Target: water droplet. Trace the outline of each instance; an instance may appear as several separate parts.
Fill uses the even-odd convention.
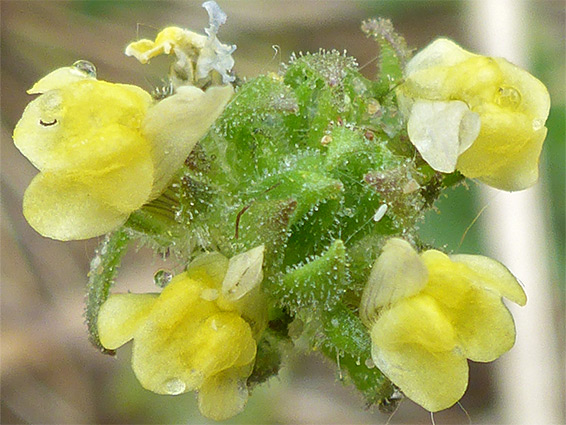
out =
[[[84,60],[80,60],[75,62],[72,66],[82,72],[89,76],[89,77],[96,78],[97,74],[96,67],[91,62]]]
[[[520,93],[516,88],[505,86],[503,86],[498,89],[496,96],[496,103],[500,106],[505,108],[509,108],[513,110],[517,109],[521,103],[522,98]]]
[[[367,358],[364,363],[367,368],[370,369],[374,368],[375,366],[374,362],[373,362],[372,358]]]
[[[172,378],[165,382],[165,390],[168,394],[173,395],[177,395],[183,393],[184,391],[185,393],[186,385],[183,381],[178,378]]]
[[[160,269],[155,273],[153,277],[155,285],[159,286],[159,287],[163,288],[172,280],[173,274],[170,272],[164,269]]]
[[[538,119],[534,119],[532,122],[532,127],[534,131],[537,131],[541,129],[544,125],[544,124],[543,120]]]

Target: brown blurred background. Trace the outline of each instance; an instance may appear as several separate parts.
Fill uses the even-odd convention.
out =
[[[99,79],[139,85],[148,91],[160,81],[156,71],[122,55],[125,45],[139,37],[152,38],[160,28],[172,24],[200,31],[207,25],[207,16],[199,1],[1,1],[1,346],[1,423],[206,423],[198,413],[193,393],[175,397],[155,395],[140,388],[129,366],[129,347],[121,350],[116,359],[100,354],[89,344],[82,316],[87,267],[98,240],[64,243],[43,238],[31,229],[21,214],[22,196],[37,170],[12,146],[11,133],[30,97],[24,92],[51,70],[84,58],[97,65]],[[526,32],[528,43],[521,46],[527,67],[548,86],[553,102],[541,171],[540,196],[532,205],[544,219],[516,229],[516,233],[535,230],[547,245],[543,255],[529,257],[546,271],[542,282],[527,291],[537,308],[526,341],[544,328],[549,337],[529,350],[517,366],[471,365],[470,387],[462,402],[474,423],[516,423],[511,412],[529,404],[538,423],[564,423],[564,228],[565,22],[563,1],[512,1],[501,17],[514,16],[516,4],[524,8],[518,22]],[[358,30],[362,19],[379,16],[390,17],[412,47],[421,48],[441,34],[477,50],[478,21],[482,20],[478,1],[240,1],[218,1],[229,17],[218,36],[223,42],[237,44],[235,71],[244,78],[279,69],[293,51],[316,51],[320,48],[344,50],[356,58],[369,78],[375,71],[376,45]],[[281,375],[255,391],[244,413],[233,419],[231,423],[386,423],[390,416],[364,407],[362,399],[351,389],[343,386],[328,363],[316,355],[289,357]],[[460,240],[486,202],[473,182],[469,188],[460,187],[439,202],[439,212],[431,212],[422,227],[422,237],[438,246],[461,252],[489,254],[489,236],[498,222],[482,218],[471,228],[460,247]],[[162,261],[144,248],[128,254],[120,273],[118,289],[151,290],[153,274]],[[406,399],[389,423],[430,423],[430,414]],[[522,376],[529,376],[533,396],[513,405],[506,402],[508,388],[523,384]],[[459,406],[435,415],[436,424],[469,423]],[[553,375],[552,383],[543,377]]]

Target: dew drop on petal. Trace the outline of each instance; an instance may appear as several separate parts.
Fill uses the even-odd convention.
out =
[[[178,378],[172,378],[165,382],[165,389],[168,394],[173,395],[177,395],[182,393],[185,392],[186,386],[186,385],[183,381]]]
[[[90,77],[95,78],[96,78],[97,74],[96,68],[95,65],[88,61],[84,60],[80,60],[75,62],[72,66]]]
[[[505,108],[509,108],[513,110],[517,109],[521,103],[522,100],[520,92],[516,88],[505,86],[501,86],[498,90],[496,101],[496,103]]]
[[[173,276],[172,273],[166,270],[162,269],[160,269],[155,273],[153,277],[155,285],[159,287],[164,288],[171,281]]]

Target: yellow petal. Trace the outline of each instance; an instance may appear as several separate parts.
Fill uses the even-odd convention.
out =
[[[87,79],[71,84],[59,89],[49,91],[31,102],[26,108],[14,131],[14,141],[17,148],[39,169],[96,168],[99,161],[106,161],[110,156],[123,154],[124,137],[130,147],[149,152],[149,144],[141,137],[140,128],[144,117],[151,101],[150,95],[138,87]]]
[[[143,130],[152,147],[152,154],[156,170],[154,186],[152,196],[160,193],[183,164],[185,160],[196,144],[208,131],[214,122],[222,112],[233,95],[233,88],[229,85],[218,87],[210,87],[205,91],[193,86],[183,86],[178,89],[177,93],[159,102],[149,109],[143,125]]]
[[[452,321],[466,357],[474,361],[483,362],[493,361],[512,348],[515,341],[515,328],[512,316],[503,303],[499,295],[476,287],[470,290],[460,306],[448,313]]]
[[[486,362],[494,360],[513,346],[515,338],[515,329],[512,317],[500,298],[504,293],[518,301],[524,300],[524,292],[513,276],[499,263],[486,257],[465,255],[449,257],[435,250],[423,252],[422,257],[429,271],[429,282],[423,292],[434,297],[450,320],[454,327],[465,355],[472,360]]]
[[[486,105],[480,113],[482,121],[480,134],[472,146],[460,156],[457,167],[463,174],[470,178],[475,178],[491,186],[508,191],[522,190],[531,186],[537,181],[539,158],[547,130],[542,123],[533,126],[533,119],[521,113],[505,110],[495,105]]]
[[[408,77],[419,71],[433,67],[440,66],[453,66],[477,55],[475,55],[465,50],[451,40],[443,38],[439,38],[430,44],[414,56],[407,65],[405,73]]]
[[[246,384],[246,380],[252,369],[251,364],[246,366],[235,368],[231,368],[214,375],[205,380],[199,390],[198,397],[198,402],[199,410],[203,416],[218,421],[227,419],[243,411],[248,399],[248,390]]]
[[[207,318],[218,312],[215,303],[200,296],[202,293],[210,288],[207,281],[198,281],[190,279],[183,273],[175,277],[162,292],[146,320],[138,330],[134,338],[134,344],[132,358],[132,368],[143,387],[159,394],[175,394],[196,389],[205,377],[202,371],[193,367],[193,357],[199,348],[199,344],[195,343],[197,332]]]
[[[131,43],[126,47],[125,54],[136,58],[143,64],[147,63],[152,58],[162,54],[173,54],[175,47],[185,51],[192,49],[195,53],[203,47],[207,37],[178,27],[167,27],[159,33],[154,41],[144,39]]]
[[[136,150],[127,150],[122,154],[109,159],[107,167],[91,172],[87,169],[83,173],[75,171],[73,174],[86,183],[88,182],[90,196],[95,197],[125,213],[130,213],[149,201],[152,187],[153,167],[149,153],[140,148]]]
[[[66,67],[60,68],[50,73],[36,82],[32,88],[27,91],[28,94],[39,94],[44,93],[50,90],[62,88],[72,83],[87,79],[96,80],[95,76],[89,74],[74,66]]]
[[[371,323],[380,309],[417,293],[425,286],[428,276],[426,267],[413,247],[407,242],[398,238],[392,238],[386,243],[381,254],[373,265],[371,273],[363,292],[360,307],[360,316],[363,322],[367,324]]]
[[[494,291],[498,294],[521,306],[526,304],[527,298],[524,290],[520,283],[504,265],[493,259],[484,256],[460,254],[458,255],[451,255],[450,259],[455,262],[464,264],[474,271],[473,284]]]
[[[473,271],[465,265],[452,262],[446,254],[436,250],[429,250],[421,253],[421,257],[428,270],[429,276],[428,283],[422,292],[430,295],[445,307],[451,309],[457,309],[461,307],[472,288]]]
[[[201,325],[194,336],[193,343],[199,347],[191,359],[192,367],[202,372],[205,377],[211,376],[225,369],[246,365],[254,360],[256,352],[256,344],[248,324],[237,313],[221,312],[208,317]]]
[[[424,159],[434,170],[446,173],[450,173],[455,170],[459,155],[470,147],[480,132],[480,119],[479,115],[471,111],[465,103],[460,101],[416,101],[412,108],[407,126],[409,138]]]
[[[63,175],[55,173],[42,172],[34,178],[25,192],[23,202],[23,212],[27,221],[36,231],[44,236],[64,241],[69,240],[86,239],[106,233],[112,230],[125,222],[130,214],[121,212],[89,194],[89,187],[79,180],[67,178]]]
[[[220,292],[221,285],[229,263],[229,259],[217,252],[211,252],[207,253],[204,253],[196,257],[189,265],[187,269],[187,276],[195,280],[206,280],[212,282],[211,287],[212,287]]]
[[[145,320],[154,304],[158,294],[131,294],[112,294],[103,304],[100,309],[97,323],[100,342],[105,348],[113,350],[124,344],[133,338],[134,334],[141,324],[143,320]]]
[[[518,93],[520,97],[520,102],[516,107],[516,111],[523,113],[533,119],[531,124],[535,127],[542,127],[547,119],[550,109],[550,96],[546,87],[542,82],[526,71],[502,58],[493,58],[498,65],[502,72],[505,83],[504,89],[512,89]],[[500,99],[496,99],[496,103],[505,106],[505,102]],[[498,91],[499,96],[507,94],[505,91]]]
[[[455,333],[449,321],[433,299],[427,296],[418,295],[401,301],[383,312],[371,329],[372,347],[372,359],[378,368],[411,399],[428,410],[433,412],[448,408],[457,402],[465,392],[468,380],[468,366],[465,357],[460,353]]]

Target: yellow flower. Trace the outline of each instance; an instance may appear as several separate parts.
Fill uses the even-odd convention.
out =
[[[538,178],[538,161],[547,130],[544,126],[549,113],[550,101],[547,89],[538,79],[502,58],[483,57],[466,51],[448,39],[438,39],[419,53],[409,62],[405,71],[406,81],[396,90],[402,112],[408,117],[407,127],[410,139],[425,160],[437,171],[451,172],[457,169],[468,178],[475,178],[491,186],[510,191],[524,189],[534,184]]]
[[[256,342],[267,321],[265,305],[259,287],[262,277],[263,245],[229,260],[217,253],[206,254],[198,258],[191,264],[186,272],[176,276],[160,294],[113,294],[102,306],[99,313],[98,328],[101,344],[108,349],[115,349],[133,339],[132,368],[143,387],[156,393],[175,395],[194,390],[198,391],[199,409],[204,416],[217,420],[227,419],[243,410],[248,398],[246,381],[253,368],[256,352]]]
[[[134,57],[144,64],[149,62],[153,58],[163,54],[175,56],[177,60],[174,69],[178,75],[180,70],[181,80],[191,82],[207,77],[213,69],[221,76],[224,84],[234,81],[234,77],[229,74],[234,64],[234,60],[231,55],[236,49],[236,45],[225,45],[218,40],[217,35],[220,26],[226,22],[227,16],[214,1],[208,1],[202,4],[209,14],[209,26],[206,30],[207,36],[177,27],[168,27],[158,33],[154,41],[146,39],[139,40],[128,45],[125,51],[126,55]]]
[[[526,296],[521,286],[509,271],[500,263],[487,257],[470,255],[446,255],[433,249],[419,254],[405,240],[394,238],[389,240],[374,265],[360,305],[360,315],[363,322],[369,327],[372,341],[372,358],[377,367],[412,400],[432,412],[448,408],[459,400],[467,389],[468,377],[467,359],[479,362],[493,361],[512,347],[515,339],[515,329],[512,316],[501,300],[504,297],[522,306],[526,304]]]
[[[15,145],[40,171],[25,192],[23,210],[27,221],[42,235],[61,240],[85,239],[103,234],[124,223],[132,212],[160,194],[198,141],[207,131],[232,96],[232,86],[212,87],[205,92],[193,86],[179,87],[175,94],[154,104],[150,95],[139,87],[96,80],[93,64],[81,61],[73,66],[58,69],[38,81],[27,93],[41,95],[27,106],[13,133]]]

